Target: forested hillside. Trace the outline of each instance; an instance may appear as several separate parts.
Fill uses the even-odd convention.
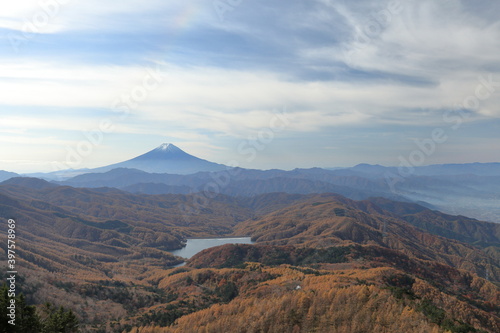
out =
[[[41,312],[46,301],[72,310],[80,324],[80,332],[324,332],[333,331],[360,332],[399,332],[403,330],[429,332],[497,332],[500,328],[500,305],[499,225],[458,216],[447,215],[418,205],[377,198],[355,201],[336,194],[266,194],[249,198],[215,195],[198,214],[187,214],[184,205],[195,199],[195,195],[138,195],[111,189],[79,189],[25,180],[21,183],[0,185],[0,217],[16,219],[20,286],[28,305],[34,305]],[[191,258],[184,267],[173,267],[185,260],[174,256],[168,251],[180,247],[188,237],[219,237],[225,235],[250,236],[257,242],[252,245],[226,245],[205,250]],[[2,240],[0,252],[6,253],[6,242]],[[8,234],[3,224],[2,235]]]

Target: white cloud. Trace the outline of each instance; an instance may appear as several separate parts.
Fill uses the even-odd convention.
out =
[[[208,27],[210,32],[193,29],[183,43],[167,45],[190,49],[213,32],[216,45],[225,45],[225,38],[238,40],[243,49],[239,51],[221,49],[221,59],[241,59],[248,67],[209,61],[210,49],[191,62],[199,65],[161,64],[164,82],[133,108],[129,117],[119,118],[119,114],[110,113],[113,103],[123,94],[127,95],[141,86],[148,73],[144,58],[156,59],[149,51],[135,55],[126,54],[127,60],[120,65],[107,66],[57,55],[57,47],[44,59],[54,56],[52,62],[42,61],[36,52],[43,42],[37,43],[34,54],[23,53],[22,58],[3,57],[0,62],[1,141],[13,144],[17,135],[39,135],[39,144],[63,146],[82,139],[81,131],[97,128],[100,119],[114,118],[114,134],[150,135],[178,139],[196,151],[222,149],[215,142],[217,138],[242,139],[268,126],[274,112],[281,112],[284,106],[293,117],[283,136],[322,135],[332,129],[363,125],[441,126],[443,121],[441,113],[476,95],[481,79],[492,75],[495,90],[475,107],[476,115],[468,121],[500,115],[500,68],[497,64],[500,51],[500,22],[495,15],[488,15],[459,0],[433,1],[402,1],[401,11],[391,16],[388,23],[368,36],[361,35],[392,1],[319,1],[303,12],[294,11],[305,6],[299,0],[287,6],[279,2],[253,4],[247,3],[233,10],[224,22],[219,21],[210,1],[122,1],[118,3],[95,1],[66,1],[50,15],[50,6],[43,9],[38,1],[13,2],[4,6],[0,18],[0,27],[19,31],[39,13],[51,16],[49,22],[37,32],[84,36],[98,32],[108,39],[107,33],[132,34],[140,38],[176,29],[186,31],[193,27]],[[297,79],[298,73],[331,75],[331,81]],[[261,58],[245,52],[259,48],[267,46]],[[60,110],[60,115],[44,115],[42,110]],[[165,41],[151,39],[160,49]],[[55,137],[47,137],[42,131],[56,132]],[[57,0],[45,0],[40,3],[53,3]],[[26,146],[30,140],[17,142]],[[274,21],[268,19],[279,14]],[[328,6],[328,10],[316,4]]]
[[[118,2],[110,2],[95,0],[78,1],[74,0],[24,0],[3,5],[0,15],[0,27],[24,32],[47,33],[56,33],[66,31],[117,31],[121,32],[128,31],[143,31],[147,29],[159,29],[167,27],[171,24],[184,24],[186,20],[195,18],[213,19],[215,15],[210,3],[200,0],[186,1],[172,0],[168,1],[156,0],[141,1],[133,0],[125,0]],[[157,16],[158,19],[151,20],[151,16]],[[35,26],[37,31],[32,31]],[[27,29],[28,25],[32,29]]]
[[[383,94],[389,98],[385,106],[389,106],[432,108],[452,108],[474,94],[481,79],[493,75],[495,81],[500,82],[500,68],[497,64],[500,51],[500,22],[499,18],[494,19],[476,11],[457,0],[445,1],[400,1],[402,9],[392,13],[388,11],[391,1],[379,3],[378,9],[368,6],[362,8],[352,5],[343,6],[329,1],[331,6],[341,13],[351,27],[352,36],[338,46],[326,46],[302,50],[302,55],[307,59],[325,61],[339,61],[347,63],[352,68],[365,72],[370,79],[379,77],[384,81],[393,80],[399,82],[403,89],[380,83],[380,79],[374,83],[374,92],[380,92],[379,88],[385,86]],[[484,116],[500,117],[500,83],[494,93],[474,109]]]
[[[37,61],[27,62],[22,63],[10,62],[3,62],[0,66],[0,104],[9,105],[23,105],[63,107],[90,107],[109,108],[115,99],[122,93],[141,83],[142,79],[148,74],[145,67],[137,66],[126,67],[122,66],[82,65],[73,65],[57,63],[45,63]]]
[[[149,73],[145,67],[67,66],[37,62],[23,65],[0,65],[0,72],[4,74],[0,81],[0,104],[28,108],[34,110],[27,115],[20,114],[3,118],[3,127],[9,129],[36,129],[47,128],[64,130],[93,129],[100,119],[109,118],[114,119],[116,133],[148,133],[149,127],[164,126],[188,130],[211,131],[224,136],[241,137],[267,126],[274,112],[286,107],[295,118],[289,129],[298,132],[312,132],[331,127],[362,124],[369,120],[373,124],[380,122],[387,116],[402,123],[425,122],[428,118],[419,119],[400,111],[413,108],[428,109],[440,109],[452,107],[474,92],[479,82],[476,77],[472,82],[467,75],[463,78],[456,75],[457,80],[445,80],[438,86],[403,85],[398,82],[313,82],[309,83],[292,81],[268,72],[252,72],[214,68],[185,68],[169,65],[162,66],[164,82],[156,89],[150,92],[145,100],[136,102],[137,108],[131,110],[131,118],[120,119],[118,114],[111,113],[113,101],[123,94],[130,95]],[[33,116],[36,107],[66,108],[57,119],[46,119],[43,115]],[[481,103],[480,109],[485,115],[497,113],[494,103],[499,98],[493,95],[491,99]],[[86,116],[85,108],[103,110],[100,116],[94,112]]]

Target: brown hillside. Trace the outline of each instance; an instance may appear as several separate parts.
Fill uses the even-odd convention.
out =
[[[414,226],[402,219],[386,214],[380,209],[373,209],[370,214],[356,208],[356,202],[343,198],[339,200],[333,196],[323,196],[311,198],[253,220],[249,220],[236,225],[235,234],[249,234],[257,243],[279,245],[299,245],[317,247],[327,247],[335,245],[363,244],[368,245],[375,245],[397,250],[409,256],[427,260],[433,260],[459,268],[472,271],[481,276],[485,276],[486,270],[490,271],[490,277],[496,281],[500,281],[500,271],[497,257],[473,245],[431,234]]]

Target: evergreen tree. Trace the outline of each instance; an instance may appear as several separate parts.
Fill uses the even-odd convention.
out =
[[[73,333],[78,332],[78,326],[79,328],[78,320],[74,314],[71,310],[66,311],[62,306],[58,308],[54,307],[51,303],[46,303],[43,308],[42,311],[44,317],[43,322],[42,333]]]
[[[12,298],[9,295],[9,289],[5,283],[0,290],[0,304],[1,308],[0,312],[2,317],[0,321],[0,331],[8,333],[12,332],[35,333],[39,333],[41,329],[40,321],[34,306],[27,305],[24,295],[20,294]],[[15,319],[11,319],[8,315],[10,314],[10,310],[8,308],[10,304],[15,304]],[[11,303],[11,300],[15,300],[15,303]]]
[[[0,333],[77,333],[79,326],[78,319],[71,310],[65,310],[62,306],[58,308],[47,302],[41,309],[41,315],[38,314],[35,306],[27,305],[24,294],[20,294],[12,298],[9,295],[9,289],[5,283],[0,288],[0,314],[2,318],[0,321]],[[11,303],[11,299],[15,300],[15,325],[9,323],[10,318],[8,316],[10,310],[8,308]]]

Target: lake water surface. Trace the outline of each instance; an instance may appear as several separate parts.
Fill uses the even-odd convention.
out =
[[[171,251],[172,254],[185,258],[189,259],[197,253],[203,250],[208,248],[226,244],[253,244],[250,237],[239,237],[235,238],[217,238],[195,239],[188,239],[185,247],[179,250]]]

